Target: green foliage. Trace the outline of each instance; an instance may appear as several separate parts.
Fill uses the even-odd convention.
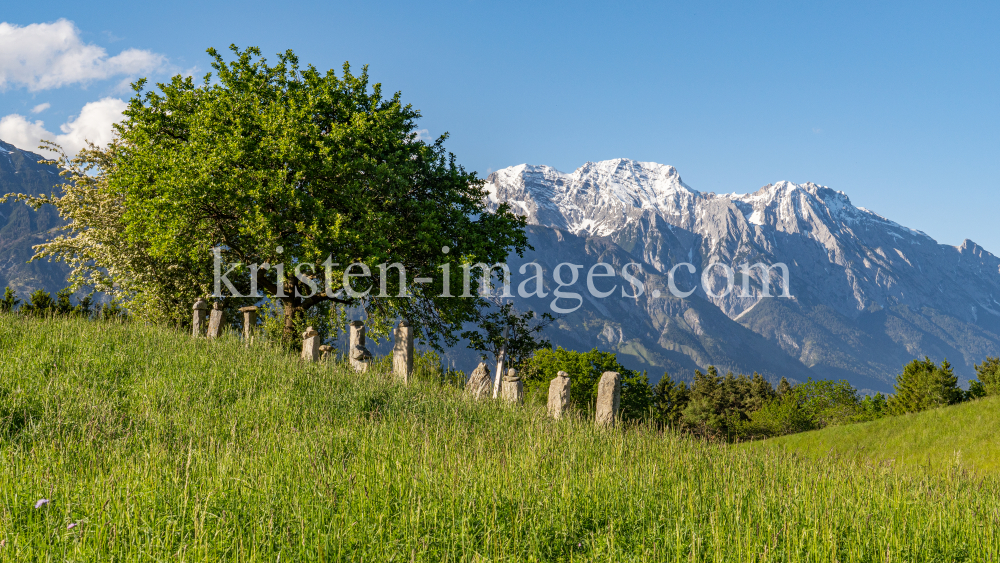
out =
[[[790,392],[816,428],[822,428],[833,425],[855,422],[862,413],[861,406],[861,400],[857,391],[845,380],[836,381],[824,380],[817,381],[810,379],[806,382],[796,385]]]
[[[689,401],[690,395],[687,385],[684,381],[673,381],[667,372],[663,376],[653,389],[653,419],[662,426],[677,427],[683,412]]]
[[[468,401],[460,390],[418,380],[407,387],[374,373],[360,376],[338,364],[306,364],[278,347],[226,337],[212,341],[142,323],[123,324],[7,315],[0,317],[4,362],[0,363],[0,557],[5,561],[487,561],[766,561],[859,563],[877,561],[995,561],[1000,532],[990,519],[1000,502],[1000,482],[995,473],[972,478],[959,471],[911,475],[877,466],[832,459],[792,455],[763,442],[747,447],[708,443],[644,424],[598,430],[590,419],[549,420],[541,408],[511,408],[493,401]],[[954,464],[954,441],[971,457],[978,446],[986,459],[1000,460],[995,439],[998,400],[992,399],[916,415],[930,418],[916,434],[936,434]],[[895,421],[891,418],[868,425],[847,425],[791,437],[809,438],[832,431],[864,430],[878,447],[885,441],[871,427]],[[951,425],[950,412],[978,406]],[[43,497],[51,502],[35,510],[34,503]]]
[[[783,396],[790,391],[792,387],[785,377],[782,377],[778,385],[775,390],[777,396]]]
[[[507,366],[520,370],[531,355],[538,350],[550,348],[551,342],[540,334],[556,319],[549,313],[538,314],[530,310],[522,312],[515,309],[512,302],[502,303],[497,302],[491,307],[480,312],[475,329],[462,332],[461,337],[468,340],[468,347],[480,352],[481,357],[484,361],[491,356],[494,361],[498,361],[500,351],[503,346]]]
[[[813,430],[817,427],[807,411],[801,405],[797,397],[790,393],[786,393],[772,399],[760,409],[750,413],[747,421],[741,423],[736,433],[740,438],[749,439],[765,438]]]
[[[860,403],[860,411],[853,419],[854,422],[865,422],[879,419],[890,415],[887,398],[882,393],[878,393],[873,396],[869,395],[864,397]]]
[[[65,316],[74,315],[86,317],[90,317],[94,314],[92,294],[88,294],[81,298],[75,306],[71,300],[73,293],[72,288],[65,288],[57,292],[55,299],[44,289],[38,289],[29,296],[29,301],[21,307],[20,312],[30,315],[37,316],[58,315]]]
[[[561,371],[567,372],[571,378],[570,399],[575,408],[590,412],[595,407],[597,395],[597,387],[603,373],[609,371],[619,372],[622,381],[621,418],[634,420],[644,418],[649,412],[653,402],[653,395],[649,385],[647,376],[625,368],[618,362],[614,352],[601,352],[595,348],[588,352],[570,351],[559,347],[554,350],[546,349],[536,351],[531,358],[524,362],[521,374],[525,381],[525,391],[529,398],[533,397],[536,402],[544,401],[550,382]]]
[[[442,297],[445,279],[456,294],[462,286],[460,264],[503,262],[511,251],[522,252],[528,246],[523,221],[502,204],[494,212],[486,209],[483,181],[461,167],[443,145],[446,135],[429,144],[416,136],[417,110],[403,104],[400,93],[383,98],[381,84],[370,84],[366,68],[356,76],[345,63],[342,74],[301,66],[291,50],[279,55],[277,64],[269,65],[256,47],[241,51],[234,46],[232,62],[210,48],[213,70],[200,85],[180,75],[144,94],[141,80],[117,129],[119,136],[107,174],[108,187],[121,196],[125,237],[133,244],[144,243],[152,259],[192,266],[202,276],[215,248],[233,279],[248,279],[254,265],[284,263],[283,271],[262,267],[255,279],[262,291],[283,303],[284,339],[295,340],[299,317],[319,303],[341,303],[365,309],[369,333],[386,335],[395,319],[407,318],[425,341],[454,344],[463,323],[472,322],[485,301],[477,295],[466,299]],[[365,264],[373,275],[353,288],[344,287],[345,269],[352,263]],[[378,265],[399,264],[409,277],[401,286],[397,268],[378,269]],[[439,266],[451,264],[449,276],[443,279]],[[413,284],[415,277],[429,277],[433,283]],[[472,291],[479,289],[479,279],[472,279]]]
[[[957,378],[946,359],[939,367],[926,356],[923,360],[915,359],[905,366],[902,374],[897,377],[895,385],[895,395],[889,399],[889,409],[894,414],[912,413],[947,405],[955,404],[963,400],[963,391],[958,387]]]
[[[119,304],[113,301],[109,301],[101,304],[97,307],[95,314],[95,319],[103,321],[123,321],[128,319],[128,311]]]
[[[654,394],[645,371],[641,373],[631,370],[619,371],[622,379],[622,389],[620,405],[620,417],[625,420],[636,420],[649,419],[654,402]]]
[[[682,410],[681,424],[683,428],[702,436],[735,439],[740,437],[751,413],[760,409],[775,397],[775,392],[770,383],[757,373],[750,378],[744,375],[735,376],[730,372],[722,378],[714,366],[709,366],[706,374],[697,369],[689,393],[689,402]]]
[[[975,366],[977,379],[970,382],[970,398],[976,398],[986,396],[993,396],[1000,395],[1000,358],[994,357],[987,357],[982,363]]]
[[[114,165],[119,144],[113,141],[106,149],[89,145],[71,159],[57,146],[47,142],[42,142],[61,157],[48,163],[59,168],[63,182],[53,194],[46,196],[6,195],[23,201],[37,210],[50,203],[65,222],[58,237],[36,246],[32,261],[44,259],[66,262],[70,268],[68,280],[74,291],[89,287],[111,297],[113,302],[142,321],[187,326],[191,321],[191,306],[196,299],[211,292],[212,276],[211,255],[188,259],[159,259],[149,253],[149,241],[139,239],[131,240],[126,236],[125,207],[121,192],[113,190],[108,184],[108,176]]]
[[[21,301],[17,297],[15,292],[8,286],[6,286],[4,292],[3,296],[0,300],[0,313],[6,313],[13,312]]]
[[[20,309],[21,313],[37,316],[42,316],[54,313],[55,311],[56,302],[48,292],[42,289],[39,289],[31,293],[27,302]]]

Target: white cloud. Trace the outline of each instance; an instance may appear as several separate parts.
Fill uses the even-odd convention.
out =
[[[46,103],[39,104],[35,106],[31,109],[31,113],[36,113],[34,114],[40,113],[50,108],[51,104],[46,102]]]
[[[54,140],[55,136],[48,132],[44,127],[44,123],[39,120],[32,123],[23,116],[15,114],[0,117],[0,139],[22,149],[34,152],[40,152],[38,148],[39,142],[43,139]],[[45,153],[48,157],[51,153]]]
[[[418,142],[422,141],[426,143],[431,143],[432,139],[427,129],[422,129],[418,130],[412,131],[406,136],[406,142]]]
[[[51,152],[38,149],[41,140],[49,140],[61,145],[68,155],[75,155],[89,141],[102,146],[111,141],[114,135],[112,125],[122,119],[122,113],[128,105],[123,100],[115,98],[105,98],[98,101],[88,103],[82,109],[79,115],[59,127],[63,134],[54,134],[48,131],[41,120],[32,122],[23,116],[16,114],[7,115],[0,120],[0,139],[12,144],[22,149],[41,153],[47,156],[52,156]]]
[[[122,75],[132,76],[157,70],[166,66],[166,57],[146,50],[128,49],[110,58],[105,49],[93,44],[86,44],[79,38],[79,31],[73,23],[64,18],[53,23],[31,24],[23,27],[0,21],[0,91],[13,86],[23,86],[32,91],[56,88],[75,83],[82,83]]]

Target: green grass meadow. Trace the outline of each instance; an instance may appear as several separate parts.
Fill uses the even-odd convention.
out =
[[[381,374],[355,374],[338,365],[305,364],[282,351],[259,344],[248,348],[234,336],[211,342],[164,328],[64,319],[43,320],[0,315],[0,561],[558,561],[851,562],[996,561],[1000,552],[1000,481],[993,474],[971,474],[958,465],[946,471],[906,473],[879,463],[792,454],[781,448],[749,448],[707,443],[642,425],[600,431],[588,419],[548,420],[540,410],[467,400],[457,388],[421,380],[406,387]]]
[[[911,414],[887,417],[871,422],[830,427],[822,430],[785,436],[762,443],[767,447],[776,446],[816,459],[827,457],[845,458],[861,462],[872,461],[914,472],[951,472],[957,470],[982,475],[1000,475],[1000,396],[993,396],[942,408]]]

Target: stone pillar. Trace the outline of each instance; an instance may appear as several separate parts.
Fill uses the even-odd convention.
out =
[[[241,307],[239,311],[243,313],[243,337],[247,345],[251,344],[253,337],[253,331],[256,324],[258,308],[256,306]]]
[[[556,378],[551,381],[549,390],[547,407],[549,416],[557,420],[563,417],[569,404],[571,380],[569,374],[563,371],[559,371]]]
[[[200,337],[205,331],[206,319],[207,311],[209,307],[207,302],[200,297],[195,303],[193,307],[193,314],[192,337]]]
[[[221,334],[225,319],[225,313],[222,309],[222,304],[219,302],[215,302],[212,309],[208,326],[207,337],[211,339],[219,337]]]
[[[329,362],[332,358],[332,353],[333,347],[329,345],[322,345],[319,347],[320,357],[320,361],[325,362]]]
[[[512,404],[523,404],[523,384],[515,369],[509,369],[506,376],[504,376],[501,389],[501,399]]]
[[[303,333],[303,339],[302,352],[301,356],[304,361],[311,362],[317,361],[319,357],[320,337],[318,332],[311,326]]]
[[[362,321],[356,320],[349,324],[350,330],[348,354],[350,364],[358,372],[366,372],[368,366],[367,361],[361,359],[367,351],[366,346],[365,328]],[[369,351],[368,358],[372,357]]]
[[[621,378],[619,372],[604,372],[599,382],[596,409],[596,423],[600,426],[614,426],[617,420],[620,405],[621,389]]]
[[[489,370],[486,364],[481,362],[472,373],[465,387],[466,393],[476,399],[490,396],[492,383]]]
[[[408,384],[413,370],[414,348],[414,341],[413,330],[405,320],[402,320],[394,332],[393,366],[393,370],[396,376],[404,382],[404,384]]]

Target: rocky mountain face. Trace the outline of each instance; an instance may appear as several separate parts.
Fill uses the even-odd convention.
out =
[[[686,185],[672,166],[618,159],[586,164],[568,175],[546,166],[519,165],[494,172],[487,178],[491,203],[505,202],[529,220],[536,255],[550,261],[592,264],[599,248],[623,260],[641,263],[653,282],[666,288],[665,276],[681,262],[694,265],[694,275],[683,266],[674,269],[677,288],[696,291],[684,300],[668,297],[633,303],[618,312],[608,309],[609,300],[590,302],[561,321],[565,331],[616,350],[656,376],[659,367],[687,370],[712,364],[736,371],[761,371],[770,376],[844,378],[861,389],[888,391],[905,361],[922,356],[951,361],[962,380],[974,376],[973,365],[988,355],[1000,355],[1000,259],[968,240],[958,247],[939,244],[922,232],[911,230],[852,203],[844,193],[813,184],[775,183],[748,194],[702,193]],[[786,265],[787,294],[778,268],[741,270],[741,264]],[[727,271],[716,262],[733,268],[732,291],[727,292]],[[692,346],[690,338],[719,345]],[[563,238],[556,246],[553,231]]]
[[[23,301],[34,290],[41,288],[53,293],[65,287],[68,270],[63,264],[44,261],[27,262],[35,254],[31,247],[48,240],[50,231],[62,224],[57,211],[51,206],[44,206],[36,211],[19,202],[0,203],[0,291],[7,285],[16,291]],[[22,150],[0,140],[0,196],[9,193],[20,193],[32,195],[49,194],[60,181],[57,168],[37,163],[44,158],[37,154]]]

